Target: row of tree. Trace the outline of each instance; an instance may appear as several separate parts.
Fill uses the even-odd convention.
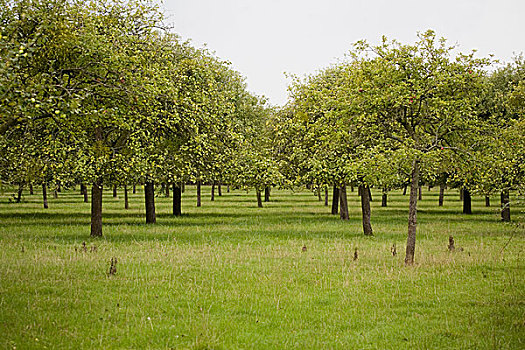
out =
[[[290,88],[290,100],[283,108],[269,108],[263,99],[249,93],[242,77],[214,55],[180,40],[164,23],[162,13],[156,5],[147,1],[0,0],[0,152],[0,177],[4,184],[23,186],[42,185],[45,207],[48,187],[80,185],[87,202],[87,188],[91,185],[91,236],[102,236],[102,191],[104,186],[122,186],[127,197],[128,184],[145,184],[146,223],[155,223],[155,183],[173,189],[173,215],[180,215],[182,184],[189,182],[196,183],[199,203],[201,183],[223,184],[255,189],[259,206],[264,192],[267,201],[271,186],[307,186],[320,195],[333,188],[332,212],[348,220],[347,186],[357,187],[361,196],[364,235],[372,235],[369,187],[381,188],[385,206],[389,190],[410,187],[408,236],[405,263],[414,263],[418,190],[423,183],[440,187],[440,206],[445,185],[462,189],[467,214],[471,192],[487,196],[501,192],[503,220],[510,220],[509,190],[523,191],[525,168],[525,66],[522,59],[488,73],[494,62],[457,53],[431,31],[420,34],[417,42],[409,46],[385,39],[379,46],[358,42],[345,61],[304,79],[295,79]]]

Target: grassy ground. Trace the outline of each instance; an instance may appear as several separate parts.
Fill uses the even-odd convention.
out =
[[[170,216],[170,198],[157,197],[157,225],[145,225],[142,194],[131,195],[131,209],[125,211],[122,196],[114,200],[108,190],[104,198],[104,238],[89,238],[89,205],[75,192],[61,193],[58,199],[50,199],[50,209],[43,210],[39,194],[25,196],[20,204],[8,203],[8,192],[0,197],[0,347],[5,349],[62,348],[85,349],[101,348],[138,349],[276,349],[291,348],[314,349],[525,349],[525,206],[512,207],[513,224],[499,222],[497,199],[492,197],[493,207],[485,208],[481,198],[473,198],[473,215],[462,215],[458,193],[450,190],[445,199],[445,207],[437,207],[437,191],[425,192],[420,203],[416,266],[408,268],[403,264],[406,235],[408,198],[399,192],[391,194],[388,208],[380,208],[380,193],[374,193],[372,220],[375,236],[367,239],[362,233],[357,193],[349,193],[350,221],[342,222],[308,192],[273,191],[272,202],[262,209],[257,208],[254,194],[238,191],[227,193],[210,203],[208,193],[201,208],[195,208],[195,190],[190,187],[183,196],[183,218]],[[111,257],[118,259],[116,276],[107,276]],[[449,234],[455,237],[457,252],[447,251]],[[396,243],[398,255],[392,257],[391,246]],[[352,260],[357,247],[358,260]]]

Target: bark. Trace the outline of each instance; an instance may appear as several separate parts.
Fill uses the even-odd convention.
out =
[[[29,193],[30,195],[34,195],[34,191],[32,183],[30,183],[29,186]]]
[[[329,201],[328,197],[329,197],[328,191],[328,187],[325,187],[324,195],[325,197],[325,201],[324,205],[327,206],[328,206],[328,201]]]
[[[175,183],[173,183],[173,215],[176,216],[181,216],[181,196],[182,192],[181,190],[181,186]]]
[[[219,182],[217,187],[218,193],[219,198],[221,195],[222,197],[222,187],[220,182]]]
[[[262,208],[263,207],[262,196],[261,191],[258,189],[256,189],[257,203],[259,208]]]
[[[388,197],[387,190],[385,189],[383,189],[382,196],[382,207],[387,207],[387,203]]]
[[[113,198],[117,198],[117,185],[113,185]]]
[[[463,213],[466,214],[472,214],[472,210],[471,199],[470,191],[466,189],[464,189],[463,192]]]
[[[333,190],[332,205],[331,214],[336,215],[337,215],[339,211],[338,207],[339,199],[339,191],[338,187],[334,185]]]
[[[359,185],[359,191],[361,195],[362,221],[364,234],[368,236],[372,236],[373,232],[371,224],[371,210],[370,205],[369,186]]]
[[[45,183],[42,184],[43,200],[43,205],[46,210],[48,207],[47,189],[47,184]]]
[[[91,237],[102,237],[102,200],[103,188],[101,178],[92,184],[91,213]]]
[[[511,221],[510,212],[510,204],[509,191],[505,190],[501,192],[501,205],[502,209],[501,214],[502,221],[506,222],[510,222]]]
[[[24,185],[22,184],[20,184],[18,188],[16,200],[15,199],[16,203],[20,203],[21,201],[22,194],[23,192]]]
[[[340,216],[341,220],[349,220],[348,204],[347,200],[346,185],[344,184],[339,188],[339,192],[340,212]]]
[[[129,203],[128,194],[128,190],[127,185],[124,185],[124,191],[125,209],[129,209]]]
[[[442,205],[443,207],[444,199],[445,183],[441,183],[440,185],[439,196],[438,204],[441,208]]]
[[[418,187],[418,200],[422,200],[422,187],[420,184]]]
[[[201,207],[201,181],[197,181],[197,207]]]
[[[366,186],[366,188],[368,195],[370,203],[372,200],[373,202],[373,200],[370,188],[369,186]]]
[[[146,218],[146,223],[148,224],[152,224],[156,223],[155,206],[155,202],[154,183],[150,181],[146,182],[144,187],[145,191],[145,196]]]
[[[419,166],[420,164],[418,159],[415,159],[413,163],[411,177],[411,181],[409,203],[408,233],[407,240],[406,252],[405,261],[405,265],[413,265],[414,261],[416,239],[417,219],[417,194],[419,187],[418,185],[419,181]]]
[[[485,205],[486,207],[490,207],[490,196],[485,196]]]
[[[211,196],[211,201],[214,201],[215,199],[215,182],[212,183]]]
[[[269,202],[270,200],[270,192],[271,190],[269,186],[266,186],[264,192],[264,200],[265,202]]]

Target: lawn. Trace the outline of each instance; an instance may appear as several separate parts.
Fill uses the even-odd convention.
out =
[[[142,191],[130,196],[130,210],[125,210],[122,192],[116,200],[107,189],[104,198],[104,238],[93,239],[89,237],[90,204],[82,202],[78,189],[60,193],[57,199],[49,198],[50,209],[42,209],[40,193],[24,196],[21,204],[9,202],[12,193],[5,190],[0,197],[0,347],[7,349],[287,349],[525,349],[525,204],[513,198],[512,223],[500,223],[498,197],[492,198],[493,207],[486,208],[482,197],[473,197],[473,215],[462,215],[458,191],[447,191],[444,207],[438,207],[438,190],[424,191],[419,206],[415,266],[404,267],[408,209],[408,197],[397,191],[390,194],[388,208],[381,208],[380,192],[373,192],[372,221],[375,237],[365,237],[362,233],[357,192],[349,192],[350,221],[344,223],[310,192],[273,191],[270,203],[258,209],[254,193],[236,190],[210,201],[208,187],[204,188],[203,207],[196,208],[195,188],[188,186],[183,196],[183,217],[170,216],[171,198],[157,197],[157,225],[145,225]],[[117,258],[116,275],[108,275],[111,258]],[[447,250],[449,235],[454,236],[456,251]],[[399,254],[392,256],[391,249],[394,243]]]

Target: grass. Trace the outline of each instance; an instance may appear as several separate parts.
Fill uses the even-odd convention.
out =
[[[104,197],[104,238],[89,238],[89,206],[75,190],[61,193],[58,199],[51,199],[48,211],[42,208],[40,194],[24,196],[22,204],[9,203],[7,192],[0,197],[0,347],[7,349],[94,349],[279,349],[288,348],[321,349],[525,349],[525,265],[523,261],[525,242],[525,209],[523,204],[513,205],[511,224],[500,223],[496,197],[492,199],[494,207],[485,208],[482,198],[473,197],[473,215],[462,215],[458,192],[449,191],[441,208],[437,206],[437,191],[424,191],[418,214],[419,220],[415,267],[405,267],[403,261],[406,236],[408,198],[399,192],[391,193],[388,208],[380,208],[380,194],[374,192],[372,219],[375,237],[363,237],[357,193],[349,193],[350,221],[342,222],[309,192],[272,191],[272,201],[257,209],[255,194],[238,191],[226,193],[212,202],[206,197],[201,208],[195,208],[195,188],[189,187],[183,197],[183,217],[170,216],[170,198],[157,197],[157,225],[144,225],[143,193],[131,194],[129,211],[124,210],[123,198],[113,199],[109,190]],[[117,272],[113,277],[107,274],[112,256],[118,259]],[[447,250],[449,235],[453,235],[458,249],[454,253]],[[399,253],[393,257],[390,250],[394,242]],[[357,247],[359,259],[352,260]],[[86,242],[87,252],[83,251],[81,242]]]

